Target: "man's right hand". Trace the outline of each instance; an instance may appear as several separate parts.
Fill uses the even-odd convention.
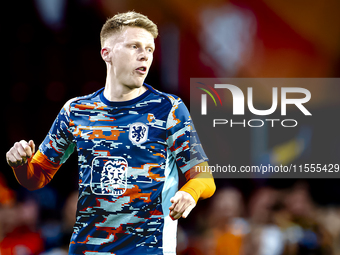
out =
[[[34,140],[31,140],[27,143],[26,141],[22,140],[20,142],[16,142],[12,148],[6,153],[6,159],[8,164],[12,167],[16,167],[21,166],[27,163],[27,158],[31,158],[34,155],[35,151],[35,145],[33,141]]]

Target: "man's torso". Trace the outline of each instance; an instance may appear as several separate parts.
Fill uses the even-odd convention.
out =
[[[63,163],[72,149],[77,147],[79,166],[79,195],[77,216],[70,247],[70,254],[80,254],[87,250],[93,252],[109,251],[115,254],[124,254],[131,251],[137,254],[160,254],[174,252],[176,244],[176,223],[169,218],[170,199],[178,189],[178,178],[177,165],[183,173],[190,168],[190,163],[194,165],[205,160],[203,155],[191,159],[189,150],[191,125],[190,117],[183,107],[182,101],[170,95],[161,93],[149,87],[147,91],[136,99],[125,102],[110,102],[105,99],[101,90],[89,96],[79,98],[69,101],[59,115],[54,125],[61,126],[61,130],[52,130],[39,149],[45,154],[55,155],[55,160]],[[201,151],[200,143],[196,150]],[[59,158],[62,150],[63,156]]]

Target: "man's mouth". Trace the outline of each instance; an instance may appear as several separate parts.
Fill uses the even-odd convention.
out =
[[[138,73],[145,75],[144,74],[146,73],[147,67],[146,66],[142,66],[135,69]]]

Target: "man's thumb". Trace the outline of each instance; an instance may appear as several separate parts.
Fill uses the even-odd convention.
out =
[[[32,139],[31,141],[30,139],[29,144],[30,148],[31,146],[32,152],[32,156],[35,152],[35,145]]]

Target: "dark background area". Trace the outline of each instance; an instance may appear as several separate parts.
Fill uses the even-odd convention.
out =
[[[70,98],[88,94],[104,86],[106,73],[105,65],[100,56],[100,44],[99,35],[101,27],[107,18],[117,13],[132,10],[145,14],[159,26],[153,65],[145,82],[157,89],[180,96],[189,108],[190,102],[190,78],[236,77],[253,78],[259,77],[312,78],[339,77],[340,71],[340,5],[338,1],[309,1],[307,5],[302,1],[291,2],[266,0],[200,1],[162,1],[56,0],[52,1],[36,0],[2,2],[0,23],[2,56],[2,114],[4,127],[0,178],[11,195],[1,193],[3,206],[24,201],[30,196],[39,203],[40,213],[39,219],[40,225],[47,221],[62,219],[62,209],[71,193],[77,189],[78,177],[76,153],[65,163],[48,186],[39,191],[28,192],[18,184],[10,168],[6,163],[5,154],[16,141],[33,139],[38,148],[62,106]],[[301,180],[289,179],[215,179],[218,190],[232,187],[238,190],[247,204],[258,190],[266,187],[282,190],[290,189]],[[338,206],[340,202],[339,179],[306,179],[304,183],[313,202],[321,206]],[[325,154],[325,163],[339,159],[339,137],[333,125],[326,128],[313,130],[311,147],[323,146],[318,152]],[[211,200],[200,201],[189,220],[180,220],[180,225],[188,235],[187,242],[195,245],[190,240],[196,222],[211,206]],[[324,110],[330,112],[333,118],[338,118],[339,102],[337,93],[328,99],[328,104]],[[295,134],[285,136],[279,133],[268,133],[269,144],[274,145],[291,139]],[[229,153],[226,157],[253,163],[252,156],[241,148],[236,150],[241,154]],[[319,88],[318,93],[313,94],[313,98],[322,97],[324,88]],[[230,139],[229,147],[231,152],[236,141]],[[207,139],[207,134],[201,132],[202,140]],[[52,248],[53,244],[45,244],[45,248]]]

